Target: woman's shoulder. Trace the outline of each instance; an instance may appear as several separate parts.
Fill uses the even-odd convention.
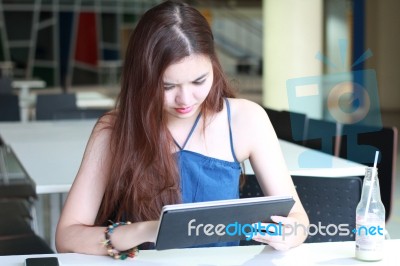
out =
[[[228,98],[230,106],[233,121],[239,121],[244,120],[250,122],[249,119],[252,121],[255,120],[264,119],[267,117],[266,112],[263,107],[259,105],[259,104],[252,101],[246,99],[236,98]]]
[[[259,143],[261,139],[265,139],[264,136],[269,123],[267,114],[263,107],[256,103],[245,99],[228,98],[231,111],[231,122],[234,138],[235,152],[239,162],[249,158],[252,151]]]
[[[92,135],[95,136],[102,136],[111,134],[113,128],[115,123],[116,117],[116,111],[111,111],[106,113],[101,117],[99,119],[96,123],[93,130]]]

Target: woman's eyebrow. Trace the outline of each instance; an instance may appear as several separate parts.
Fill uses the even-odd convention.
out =
[[[191,82],[197,82],[203,79],[207,76],[208,76],[209,72],[208,72],[204,74],[203,74]],[[180,84],[171,83],[173,82],[168,82],[164,81],[163,84],[164,82],[164,86],[171,86],[178,85]]]
[[[173,83],[168,82],[164,82],[166,81],[162,82],[164,83],[164,86],[171,86],[178,85]]]
[[[199,81],[205,78],[209,73],[208,72],[204,74],[203,74],[199,77],[192,82],[195,82]]]

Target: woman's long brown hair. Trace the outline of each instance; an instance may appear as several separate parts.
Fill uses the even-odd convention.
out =
[[[118,100],[118,106],[117,111],[113,119],[110,148],[112,156],[108,181],[101,205],[96,220],[96,224],[105,224],[109,219],[120,220],[129,220],[133,222],[158,219],[163,205],[181,202],[180,180],[175,157],[172,153],[173,142],[172,137],[167,127],[167,118],[163,111],[164,99],[164,89],[162,77],[167,67],[192,54],[200,54],[209,56],[213,65],[214,80],[209,94],[202,106],[202,112],[204,116],[221,111],[223,107],[223,97],[235,97],[222,70],[215,51],[212,32],[208,23],[202,15],[195,9],[183,3],[167,1],[147,11],[140,20],[130,38],[126,54],[121,81],[121,90]]]

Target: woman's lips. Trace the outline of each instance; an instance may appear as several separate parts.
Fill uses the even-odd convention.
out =
[[[186,114],[192,111],[193,107],[194,106],[189,106],[191,107],[179,108],[175,108],[176,112],[180,113],[181,114]]]

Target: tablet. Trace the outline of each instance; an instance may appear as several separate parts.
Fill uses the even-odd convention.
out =
[[[287,216],[295,202],[291,196],[267,196],[265,197],[260,197],[192,203],[183,204],[167,205],[163,207],[160,219],[155,248],[159,250],[199,246],[212,243],[223,242],[230,242],[242,240],[251,240],[250,235],[264,229],[259,223],[264,222],[272,222],[270,216],[274,215]]]

